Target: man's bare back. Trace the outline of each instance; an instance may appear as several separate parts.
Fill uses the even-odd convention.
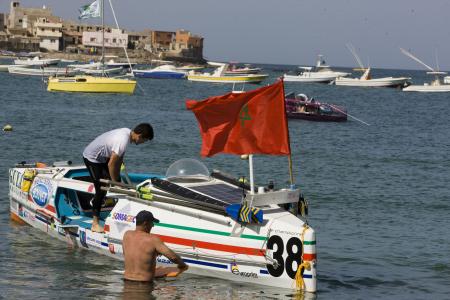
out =
[[[137,225],[135,230],[130,230],[125,233],[123,239],[123,248],[125,264],[125,269],[124,278],[128,280],[139,281],[146,281],[151,282],[154,278],[155,274],[156,258],[159,254],[162,254],[173,262],[177,264],[180,271],[185,271],[188,267],[178,255],[171,250],[156,236],[149,233],[154,224],[146,222],[142,225]]]

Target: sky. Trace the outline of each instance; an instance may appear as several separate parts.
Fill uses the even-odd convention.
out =
[[[345,45],[349,43],[353,45],[364,65],[376,68],[411,69],[426,69],[401,53],[399,47],[405,48],[430,66],[444,70],[450,70],[450,0],[221,0],[112,0],[120,27],[138,31],[146,29],[174,31],[184,29],[204,37],[204,56],[207,60],[296,65],[314,65],[318,54],[323,54],[327,63],[333,66],[357,67],[356,61]],[[90,0],[21,0],[20,5],[26,7],[41,7],[45,5],[52,9],[54,15],[67,19],[77,20],[79,7],[92,1]],[[10,0],[0,0],[0,12],[9,13]],[[106,24],[114,25],[109,7],[106,5]],[[100,24],[100,19],[91,19],[90,23]]]

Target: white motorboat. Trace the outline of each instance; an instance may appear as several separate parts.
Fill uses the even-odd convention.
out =
[[[307,292],[316,292],[316,246],[315,231],[307,223],[299,208],[305,204],[297,188],[274,190],[259,186],[258,193],[251,192],[248,185],[219,171],[210,172],[204,164],[192,159],[183,159],[171,164],[164,176],[149,174],[129,174],[124,177],[129,179],[133,185],[108,182],[106,200],[100,216],[104,233],[91,232],[92,215],[90,202],[94,191],[87,169],[83,166],[72,166],[59,163],[51,167],[38,167],[34,164],[21,164],[9,170],[9,193],[11,218],[15,221],[33,226],[43,232],[72,246],[89,250],[123,260],[122,238],[125,232],[135,227],[135,217],[140,210],[149,210],[160,220],[151,232],[159,237],[189,265],[188,273],[286,289],[293,291],[301,289]],[[174,265],[166,257],[158,256],[157,265],[167,266]]]
[[[446,72],[441,72],[437,67],[437,71],[416,57],[411,53],[400,47],[401,52],[412,59],[424,66],[431,71],[427,72],[428,75],[434,75],[435,79],[430,83],[425,83],[422,85],[411,85],[403,89],[403,91],[410,92],[450,92],[450,80],[449,76],[445,76],[443,82],[440,78],[448,73]]]
[[[324,83],[334,81],[338,77],[343,77],[351,74],[350,73],[344,72],[333,71],[325,62],[322,55],[318,55],[318,59],[315,67],[298,67],[302,70],[296,75],[284,74],[283,77],[284,81],[291,82],[322,82]]]
[[[360,78],[355,78],[339,77],[335,79],[334,84],[340,86],[346,86],[367,87],[404,87],[408,85],[410,81],[411,77],[391,77],[375,78],[371,78],[370,73],[371,68],[367,68],[364,73]]]
[[[37,68],[32,68],[29,66],[10,66],[7,71],[11,74],[19,75],[36,76],[43,76],[47,77],[52,76],[69,76],[77,74],[77,70],[70,68],[43,67]]]
[[[407,87],[403,88],[403,91],[408,92],[450,92],[450,84],[449,84],[444,81],[443,83],[440,77],[447,74],[447,72],[441,72],[435,71],[433,72],[427,72],[427,74],[436,76],[435,77],[435,79],[430,83],[425,83],[422,85],[411,85]]]
[[[0,72],[8,72],[9,67],[18,67],[18,65],[4,65],[0,64]],[[25,68],[30,67],[32,66],[26,65],[21,65],[20,67]]]
[[[22,59],[18,59],[14,60],[15,65],[21,65],[40,66],[44,66],[57,65],[60,61],[60,59],[40,59],[40,57],[36,56],[35,57],[31,59],[32,58]]]
[[[191,81],[209,82],[216,83],[259,83],[268,77],[268,74],[257,74],[235,75],[229,76],[225,75],[225,72],[228,67],[228,64],[222,64],[212,73],[204,72],[206,73],[199,73],[192,71],[188,72],[187,79]]]
[[[228,68],[225,72],[226,75],[238,75],[253,74],[257,74],[261,72],[263,70],[262,69],[257,67],[253,67],[249,64],[244,64],[244,66],[243,67],[239,67],[236,63],[230,63]]]
[[[132,73],[136,77],[144,78],[165,79],[182,79],[186,77],[187,73],[187,71],[183,71],[178,69],[178,68],[173,65],[167,64],[163,65],[161,65],[153,68],[147,69],[133,69]]]

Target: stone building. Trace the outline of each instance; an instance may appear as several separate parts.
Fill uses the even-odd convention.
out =
[[[105,48],[122,48],[127,47],[128,43],[128,34],[124,30],[118,29],[112,29],[108,31],[105,30],[104,37],[105,40],[104,44]],[[82,38],[82,44],[86,47],[95,47],[97,48],[102,47],[102,31],[96,31],[90,32],[84,30]]]
[[[39,38],[40,42],[40,48],[45,49],[51,51],[57,51],[61,50],[60,43],[62,36],[62,22],[56,18],[48,17],[40,17],[35,21],[33,28],[35,37]]]

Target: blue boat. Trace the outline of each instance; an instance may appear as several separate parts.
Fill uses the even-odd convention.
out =
[[[139,70],[133,70],[133,73],[135,77],[145,78],[166,79],[181,79],[185,78],[187,73],[184,71],[177,70],[176,66],[170,65],[162,65],[151,69]]]

